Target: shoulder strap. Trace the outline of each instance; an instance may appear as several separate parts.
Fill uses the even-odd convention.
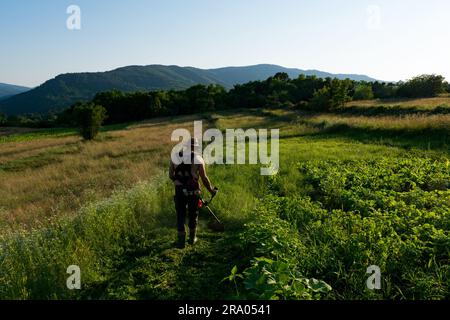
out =
[[[175,171],[175,175],[178,181],[182,183],[185,186],[189,185],[192,181],[193,180],[192,169],[194,157],[193,153],[191,156],[191,164],[187,164],[183,162],[177,166],[176,165]],[[180,158],[183,158],[183,152],[179,153]]]

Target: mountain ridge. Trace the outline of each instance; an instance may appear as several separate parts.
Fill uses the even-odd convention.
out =
[[[0,83],[0,100],[4,100],[15,95],[28,91],[30,88],[22,86],[9,84],[4,83]]]
[[[323,78],[327,77],[348,78],[355,80],[375,81],[376,80],[365,75],[345,74],[334,74],[316,70],[304,70],[293,68],[288,68],[271,64],[263,64],[248,66],[235,66],[211,69],[203,69],[192,67],[183,67],[175,65],[167,65],[153,64],[144,66],[132,65],[101,72],[64,73],[46,81],[41,85],[26,92],[15,95],[4,100],[0,101],[0,111],[10,115],[15,115],[29,113],[47,113],[51,111],[60,111],[79,101],[88,101],[98,92],[116,89],[125,92],[164,90],[183,90],[197,84],[207,85],[212,84],[218,84],[230,89],[235,85],[252,81],[263,80],[280,72],[286,72],[292,79],[301,74],[318,76]]]

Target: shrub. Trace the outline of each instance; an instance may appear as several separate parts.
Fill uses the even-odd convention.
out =
[[[254,257],[250,260],[250,265],[241,274],[237,273],[238,267],[234,267],[230,276],[224,280],[235,281],[240,278],[244,290],[239,293],[239,298],[270,300],[288,299],[303,300],[319,299],[327,295],[331,288],[327,283],[313,278],[306,277],[298,267],[298,262],[304,250],[296,229],[292,227],[290,223],[277,217],[277,212],[283,204],[282,200],[269,195],[258,207],[254,212],[253,222],[246,225],[246,231],[241,234],[241,240],[243,244],[243,251]]]
[[[4,114],[0,112],[0,126],[5,125],[7,121],[7,116]]]
[[[409,159],[396,159],[385,158],[375,161],[313,161],[299,164],[305,183],[312,186],[311,195],[320,208],[306,200],[293,198],[283,199],[279,216],[296,225],[299,230],[300,240],[307,249],[303,251],[299,267],[306,273],[324,275],[320,278],[332,285],[336,296],[343,299],[370,298],[444,299],[449,297],[448,281],[450,276],[448,254],[450,218],[450,175],[448,162],[417,158]],[[383,276],[382,290],[377,293],[364,291],[365,269],[372,264],[380,266]]]
[[[113,275],[118,258],[130,249],[135,250],[137,246],[144,246],[149,233],[153,230],[160,216],[166,216],[174,208],[165,204],[170,198],[168,184],[164,174],[155,178],[153,182],[143,183],[128,191],[117,191],[111,198],[88,205],[80,211],[79,215],[73,218],[64,218],[51,221],[48,226],[30,231],[16,231],[0,234],[0,298],[5,299],[81,299],[100,283],[106,282]],[[68,265],[78,265],[82,270],[82,292],[67,290],[66,281],[68,276],[66,272]]]
[[[414,78],[404,83],[401,83],[399,87],[398,94],[399,96],[411,98],[428,97],[434,97],[438,95],[446,92],[447,84],[444,77],[439,75],[422,75]]]
[[[329,81],[329,84],[315,92],[313,97],[310,102],[310,109],[318,111],[327,111],[337,109],[344,106],[346,102],[350,101],[352,99],[349,95],[351,84],[351,80],[345,80],[333,79]]]
[[[80,133],[85,140],[93,140],[97,135],[100,129],[103,122],[106,118],[106,110],[101,106],[90,103],[77,105],[74,109],[74,112],[76,116],[78,126],[79,126]]]
[[[356,87],[355,92],[353,96],[353,100],[370,100],[374,99],[374,94],[371,86],[369,85],[360,85]]]

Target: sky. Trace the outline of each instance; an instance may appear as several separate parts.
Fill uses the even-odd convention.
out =
[[[404,80],[423,73],[443,74],[450,81],[450,24],[446,20],[450,13],[450,1],[445,0],[252,0],[40,0],[0,0],[0,82],[34,87],[62,73],[105,71],[128,65],[162,64],[209,68],[267,63],[303,69],[316,69],[329,72],[365,74],[381,80],[391,81]],[[80,8],[80,29],[67,28],[67,21],[78,21],[78,17],[66,12],[71,4]]]

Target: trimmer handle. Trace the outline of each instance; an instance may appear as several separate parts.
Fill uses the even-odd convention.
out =
[[[212,195],[211,200],[216,196],[219,190],[216,186],[213,190],[216,192]]]
[[[216,186],[214,189],[215,192],[211,197],[209,201],[204,201],[202,200],[204,205],[207,206],[209,205],[217,194],[219,190]]]

